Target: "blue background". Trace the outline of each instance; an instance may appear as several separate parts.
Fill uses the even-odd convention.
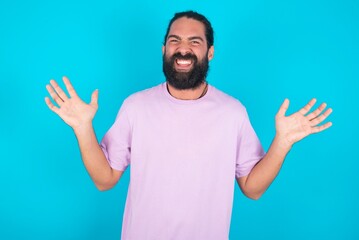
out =
[[[68,76],[82,98],[88,102],[93,89],[99,88],[99,109],[93,122],[99,141],[112,124],[123,99],[132,93],[163,82],[161,46],[168,22],[175,12],[192,9],[204,14],[211,20],[215,31],[215,57],[211,63],[208,80],[211,84],[237,98],[247,107],[252,123],[264,147],[268,148],[274,135],[274,116],[285,97],[292,101],[287,113],[293,113],[315,96],[319,102],[325,101],[334,110],[330,120],[334,124],[329,130],[309,137],[294,146],[287,158],[278,177],[259,201],[247,200],[236,185],[230,235],[230,239],[359,239],[359,198],[358,149],[359,57],[359,2],[354,0],[234,1],[143,1],[40,1],[0,1],[0,125],[1,139],[0,184],[0,239],[119,239],[129,176],[128,170],[114,189],[106,192],[98,192],[83,166],[74,132],[55,114],[47,108],[43,98],[48,95],[45,86],[51,78],[60,81],[63,75]]]

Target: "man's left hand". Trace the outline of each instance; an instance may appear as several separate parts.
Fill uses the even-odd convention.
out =
[[[323,114],[323,112],[327,105],[326,103],[322,103],[317,109],[310,113],[309,112],[316,102],[314,97],[309,103],[297,112],[289,116],[284,116],[289,106],[289,100],[285,99],[278,112],[275,117],[276,123],[276,138],[280,139],[280,142],[291,148],[292,145],[297,142],[309,135],[315,133],[317,133],[329,128],[333,123],[329,122],[319,126],[318,125],[322,122],[332,113],[332,109],[328,108]]]

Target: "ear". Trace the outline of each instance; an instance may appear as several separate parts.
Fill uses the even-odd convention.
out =
[[[208,59],[209,61],[213,59],[214,55],[214,46],[213,45],[209,48],[208,53]]]

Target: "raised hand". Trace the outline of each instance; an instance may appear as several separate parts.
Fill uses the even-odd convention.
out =
[[[299,141],[307,136],[311,134],[320,132],[332,126],[332,122],[328,122],[320,126],[317,126],[323,121],[332,113],[332,109],[328,108],[324,113],[322,113],[326,107],[326,103],[322,103],[317,109],[310,113],[309,112],[314,105],[317,100],[313,98],[309,103],[297,112],[289,116],[284,116],[289,106],[289,100],[285,99],[278,112],[276,115],[276,136],[283,140],[284,143],[291,147],[294,143]]]
[[[65,85],[70,97],[68,97],[65,93],[54,80],[50,80],[50,84],[46,85],[46,88],[54,101],[58,106],[58,107],[54,105],[48,97],[45,97],[45,101],[50,110],[51,110],[61,117],[61,119],[74,129],[78,128],[85,125],[91,124],[94,117],[97,111],[98,107],[98,90],[95,90],[92,94],[91,99],[91,103],[87,104],[80,99],[72,85],[67,77],[63,77],[63,81]]]

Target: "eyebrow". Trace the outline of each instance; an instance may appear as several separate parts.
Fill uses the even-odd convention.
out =
[[[195,36],[187,38],[190,40],[199,40],[203,42],[204,42],[203,38],[198,36]]]
[[[199,36],[191,36],[193,37],[189,37],[188,40],[202,40],[200,41],[204,42],[203,38]],[[169,38],[175,38],[179,40],[183,40],[182,39],[180,36],[176,35],[170,35],[167,37],[167,41]]]

